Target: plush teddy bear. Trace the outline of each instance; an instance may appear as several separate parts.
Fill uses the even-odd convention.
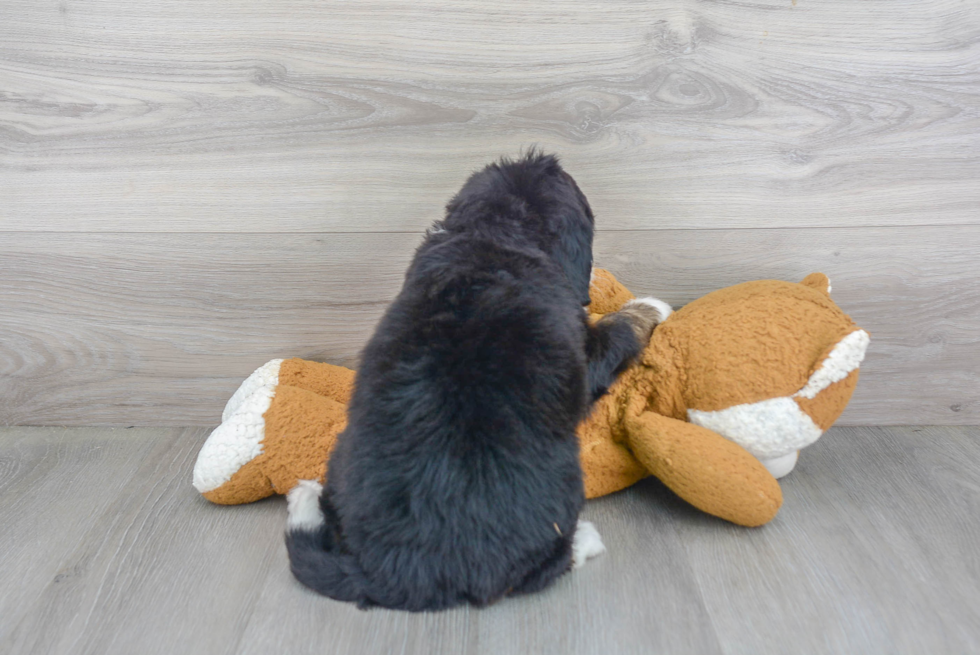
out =
[[[675,312],[657,327],[639,361],[629,368],[596,405],[578,430],[586,492],[589,499],[617,491],[653,474],[684,499],[704,511],[741,525],[756,526],[770,521],[783,499],[776,479],[792,470],[799,450],[817,439],[838,417],[850,399],[869,337],[830,300],[827,277],[814,273],[799,284],[768,280],[745,283],[713,292]],[[219,425],[203,445],[194,470],[194,485],[207,499],[220,504],[247,503],[276,493],[285,494],[301,479],[324,479],[329,451],[346,422],[346,405],[355,381],[353,370],[299,359],[273,360],[256,370],[229,400]],[[591,290],[593,318],[615,310],[634,296],[610,274],[597,268]]]

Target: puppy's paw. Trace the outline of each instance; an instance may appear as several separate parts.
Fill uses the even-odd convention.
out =
[[[656,298],[650,297],[636,298],[627,302],[625,306],[644,306],[652,308],[657,311],[656,318],[654,319],[657,324],[661,323],[667,319],[673,312],[671,306],[665,302]]]
[[[302,480],[287,494],[287,508],[288,512],[287,529],[292,530],[314,531],[325,523],[319,504],[319,498],[322,492],[322,485],[314,480]]]
[[[585,564],[587,560],[595,557],[605,552],[606,549],[598,532],[594,525],[590,521],[579,520],[577,524],[572,546],[573,556],[573,568],[578,568]]]
[[[627,317],[641,344],[645,345],[649,340],[654,328],[668,318],[673,311],[670,305],[658,299],[650,297],[632,299],[620,309],[619,313]]]

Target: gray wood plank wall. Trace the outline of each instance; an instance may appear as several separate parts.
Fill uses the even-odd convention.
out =
[[[595,258],[635,289],[680,305],[720,286],[765,276],[795,280],[816,269],[831,275],[837,300],[874,338],[861,383],[842,424],[980,424],[980,3],[947,0],[697,2],[692,0],[455,3],[435,0],[253,3],[231,0],[78,3],[6,0],[0,8],[0,424],[214,425],[230,392],[253,368],[272,357],[297,355],[350,365],[394,292],[421,233],[472,169],[533,144],[560,154],[591,200],[600,223]]]

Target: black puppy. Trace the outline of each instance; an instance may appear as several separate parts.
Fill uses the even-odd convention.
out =
[[[540,590],[568,569],[605,549],[591,524],[577,522],[584,496],[575,428],[592,403],[638,353],[662,314],[655,303],[640,301],[590,327],[583,306],[588,305],[594,220],[588,201],[554,157],[532,153],[515,162],[504,160],[473,175],[447,207],[446,219],[429,230],[406,274],[404,285],[363,352],[350,405],[348,425],[330,455],[326,488],[305,481],[289,494],[288,550],[294,577],[313,590],[339,600],[410,610],[436,610],[467,602],[483,606],[508,594]]]

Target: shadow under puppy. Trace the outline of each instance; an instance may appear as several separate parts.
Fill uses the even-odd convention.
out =
[[[464,602],[483,606],[506,595],[540,590],[566,571],[605,550],[592,524],[577,521],[584,497],[575,428],[594,402],[638,353],[662,315],[655,301],[638,301],[592,325],[587,322],[594,219],[585,197],[555,158],[533,152],[517,161],[503,160],[472,175],[448,206],[446,218],[428,231],[407,272],[403,288],[382,319],[363,352],[345,428],[329,458],[326,488],[307,480],[290,492],[286,542],[294,575],[302,584],[333,599],[414,611],[444,609]]]

